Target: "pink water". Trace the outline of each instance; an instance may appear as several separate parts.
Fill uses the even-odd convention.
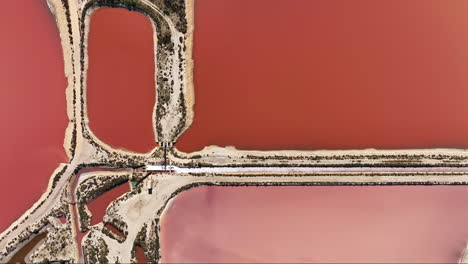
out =
[[[452,263],[458,260],[468,239],[468,209],[468,186],[423,186],[351,187],[201,187],[184,192],[179,195],[163,217],[162,226],[162,242],[163,262],[181,263],[186,262],[198,263],[281,262],[338,262],[342,263],[359,262],[413,262]]]
[[[177,147],[188,152],[202,149],[206,145],[233,145],[242,149],[317,149],[394,148],[468,147],[468,105],[465,100],[468,96],[468,31],[468,1],[459,0],[261,0],[196,0],[194,44],[195,117],[192,127],[178,140]]]
[[[87,204],[89,210],[92,214],[91,225],[94,225],[102,222],[107,208],[111,202],[123,195],[124,193],[128,192],[130,188],[128,184],[123,184],[106,192],[92,201]]]
[[[66,112],[65,90],[67,83],[64,73],[62,52],[59,35],[54,19],[49,12],[45,1],[29,0],[14,1],[2,1],[2,7],[0,17],[0,31],[2,35],[0,45],[0,120],[2,128],[0,134],[0,167],[2,190],[0,194],[0,232],[4,231],[7,227],[35,203],[46,189],[50,176],[60,162],[68,162],[63,147],[64,135],[68,120]]]
[[[451,147],[464,148],[468,147],[468,105],[466,101],[468,93],[468,32],[468,2],[461,0],[392,0],[384,1],[362,0],[243,0],[197,0],[195,4],[195,27],[194,44],[195,118],[193,124],[175,145],[180,149],[189,152],[199,150],[208,145],[233,145],[242,149],[303,149],[408,148]],[[177,197],[163,220],[162,231],[163,262],[457,262],[468,238],[468,214],[464,209],[468,196],[468,187],[395,187],[303,187],[233,188],[209,187],[192,190]]]
[[[90,124],[91,129],[100,139],[114,147],[122,148],[138,152],[148,152],[156,146],[153,130],[152,116],[155,99],[153,32],[150,20],[140,13],[120,8],[99,8],[91,17],[88,45],[89,64],[87,85],[88,89],[87,95]]]

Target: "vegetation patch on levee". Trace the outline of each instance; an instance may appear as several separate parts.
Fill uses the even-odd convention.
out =
[[[142,248],[147,262],[150,263],[158,263],[160,259],[159,248],[159,242],[157,236],[154,238],[149,237],[147,234],[153,232],[154,234],[157,230],[153,229],[155,225],[159,225],[159,220],[152,221],[150,227],[146,222],[138,233],[136,238],[133,244],[132,252],[132,259],[136,259],[136,248],[138,247]]]
[[[147,246],[146,245],[146,239],[147,225],[145,222],[140,230],[137,234],[136,238],[133,243],[133,245],[131,251],[131,259],[132,263],[137,263],[136,248],[138,247],[143,248],[143,245]]]
[[[86,204],[79,203],[75,206],[77,206],[78,217],[79,219],[78,223],[79,227],[79,231],[83,233],[89,230],[89,228],[91,224],[91,218],[92,216],[89,210],[87,209]]]
[[[160,225],[159,220],[158,218],[151,221],[151,225],[150,226],[148,231],[147,229],[146,248],[143,248],[146,258],[147,262],[158,263],[160,259],[160,247],[159,238],[160,230],[159,232]]]
[[[109,251],[108,245],[106,244],[105,240],[99,237],[93,237],[95,233],[91,232],[88,234],[88,238],[84,241],[83,246],[83,252],[85,263],[109,263],[108,257]]]
[[[20,232],[18,236],[8,242],[6,247],[0,251],[0,258],[7,257],[11,253],[26,243],[42,230],[48,223],[48,221],[47,217],[42,217],[42,218],[38,220],[26,228],[21,232]],[[28,216],[24,219],[27,220],[29,216]]]
[[[35,246],[46,237],[47,233],[43,233],[37,234],[20,249],[15,253],[9,261],[9,263],[25,263],[26,261],[26,257]]]
[[[87,178],[81,182],[80,182],[76,191],[76,196],[79,203],[88,203],[104,193],[110,190],[123,184],[128,182],[130,175],[127,173],[123,174],[109,175],[101,175],[97,174]]]
[[[124,242],[126,238],[126,235],[120,230],[112,224],[106,222],[101,231],[101,232],[111,238],[118,241],[120,243]]]
[[[198,167],[202,166],[207,167],[281,167],[351,167],[468,167],[468,155],[465,151],[436,149],[434,150],[401,150],[392,151],[384,150],[359,150],[337,151],[298,151],[292,150],[270,151],[238,150],[233,147],[227,147],[209,146],[200,151],[192,153],[185,153],[172,148],[169,153],[169,157],[173,165],[185,167]]]
[[[120,216],[114,214],[110,215],[111,214],[106,214],[104,217],[104,223],[102,232],[105,234],[121,243],[125,241],[128,235],[128,225],[122,220]]]

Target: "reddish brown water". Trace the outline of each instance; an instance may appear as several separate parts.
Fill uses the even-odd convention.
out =
[[[113,146],[139,152],[148,152],[155,147],[155,140],[152,123],[152,114],[155,101],[155,95],[153,39],[153,30],[150,22],[142,13],[133,12],[118,8],[100,8],[91,17],[88,52],[89,58],[88,81],[88,110],[91,130],[103,141]]]
[[[113,225],[106,223],[105,226],[107,228],[112,232],[118,236],[123,237],[125,237],[123,233],[121,232],[116,228]]]
[[[89,210],[92,214],[91,225],[94,225],[102,222],[107,208],[110,204],[113,201],[124,194],[124,193],[128,192],[130,188],[128,184],[123,184],[110,190],[106,192],[102,195],[98,197],[94,200],[87,204]]]
[[[468,202],[468,186],[402,186],[396,187],[203,187],[190,190],[179,195],[163,217],[162,242],[163,262],[181,263],[186,262],[204,263],[209,262],[228,262],[232,263],[247,262],[322,262],[358,263],[365,262],[413,262],[452,263],[457,262],[468,239],[468,210],[465,210]]]
[[[4,231],[7,227],[35,203],[46,189],[49,178],[60,162],[66,162],[67,158],[62,145],[66,126],[68,121],[66,114],[65,90],[67,82],[64,76],[63,59],[59,36],[55,23],[44,1],[3,1],[0,18],[0,31],[2,35],[0,43],[0,121],[2,128],[0,135],[1,156],[0,170],[3,189],[0,193],[0,232]]]
[[[468,105],[465,101],[468,97],[468,32],[468,2],[463,0],[388,0],[384,1],[364,0],[252,0],[248,1],[222,0],[197,0],[195,5],[196,23],[194,40],[195,80],[195,120],[193,125],[179,141],[177,147],[187,152],[201,149],[207,145],[233,145],[243,149],[319,149],[390,148],[468,147]]]
[[[25,263],[25,259],[28,254],[33,250],[36,245],[46,238],[47,234],[46,232],[37,235],[22,248],[9,260],[9,263]]]
[[[146,257],[142,248],[140,247],[136,247],[136,253],[137,263],[147,263]]]

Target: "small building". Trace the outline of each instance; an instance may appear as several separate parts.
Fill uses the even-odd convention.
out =
[[[148,194],[152,194],[153,184],[153,180],[150,178],[147,182],[147,184]]]

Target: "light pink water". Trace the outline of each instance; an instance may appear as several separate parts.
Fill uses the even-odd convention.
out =
[[[419,186],[347,187],[201,187],[184,192],[179,195],[163,217],[162,226],[162,242],[163,262],[181,263],[186,262],[198,263],[243,262],[338,262],[342,263],[357,262],[415,262],[452,263],[458,260],[468,238],[468,186]]]

